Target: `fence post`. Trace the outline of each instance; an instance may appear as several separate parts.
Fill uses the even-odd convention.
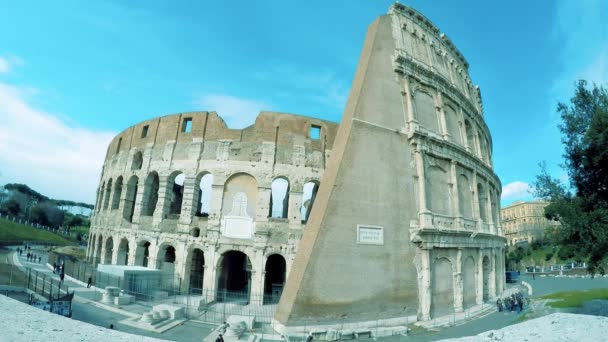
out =
[[[46,276],[44,274],[43,276],[43,280],[42,278],[43,283],[42,290],[42,294],[44,297],[45,284],[45,280]]]
[[[36,292],[37,288],[38,274],[37,270],[36,272],[36,276],[34,288],[34,292]]]

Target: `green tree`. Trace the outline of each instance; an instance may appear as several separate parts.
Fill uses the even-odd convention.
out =
[[[19,203],[14,199],[9,199],[9,200],[3,203],[0,209],[0,210],[3,214],[7,214],[13,216],[17,216],[20,212],[20,208],[21,210]]]
[[[561,221],[562,227],[557,234],[557,239],[563,247],[563,253],[588,260],[590,273],[605,273],[601,262],[608,254],[608,91],[595,85],[588,87],[586,81],[581,80],[576,85],[575,93],[569,104],[559,103],[557,110],[561,116],[562,122],[559,126],[562,136],[562,141],[565,146],[564,165],[570,179],[571,187],[567,187],[563,183],[548,174],[545,163],[541,163],[541,171],[534,184],[536,196],[552,202],[545,209],[545,216],[549,219]]]

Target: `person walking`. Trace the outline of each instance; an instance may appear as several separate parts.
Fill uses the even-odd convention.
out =
[[[224,340],[222,334],[219,334],[215,341],[216,342],[224,342]]]
[[[55,261],[53,264],[53,274],[55,274],[57,270],[57,265]]]
[[[90,288],[92,283],[92,276],[89,276],[88,279],[87,288]]]

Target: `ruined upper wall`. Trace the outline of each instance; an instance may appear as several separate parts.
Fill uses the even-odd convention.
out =
[[[389,11],[399,22],[399,32],[394,32],[397,52],[400,56],[395,57],[412,59],[423,67],[431,70],[442,77],[456,88],[468,99],[479,114],[483,114],[480,89],[473,84],[468,73],[469,64],[464,57],[444,32],[443,34],[427,17],[410,7],[397,3],[390,7]]]
[[[122,151],[128,151],[134,148],[143,148],[150,144],[159,145],[174,141],[178,144],[186,144],[194,142],[202,142],[206,144],[216,144],[221,141],[232,141],[237,149],[239,143],[244,146],[260,146],[265,142],[276,144],[278,157],[280,157],[284,149],[292,150],[295,145],[305,146],[306,154],[315,151],[323,153],[327,150],[331,150],[338,124],[332,122],[304,116],[264,111],[259,114],[254,124],[244,129],[230,129],[219,115],[215,112],[189,112],[164,116],[142,122],[126,129],[116,136],[109,145],[106,157],[106,161]],[[319,139],[311,139],[310,132],[312,126],[321,128]],[[184,132],[183,125],[187,119],[191,120],[191,132]],[[252,154],[257,152],[253,150],[244,154]]]

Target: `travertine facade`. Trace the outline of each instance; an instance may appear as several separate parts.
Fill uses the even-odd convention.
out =
[[[337,125],[327,121],[287,114],[263,112],[257,117],[255,124],[242,130],[228,129],[222,119],[214,112],[197,112],[165,116],[137,124],[120,133],[110,144],[102,172],[96,208],[93,218],[88,254],[91,260],[98,263],[127,264],[162,269],[180,279],[183,289],[230,292],[250,296],[253,303],[262,301],[264,294],[271,302],[281,289],[291,265],[307,216],[332,147]],[[284,182],[283,196],[276,198],[272,184],[278,180]],[[276,210],[272,213],[271,203],[274,199]]]
[[[401,318],[428,320],[471,308],[493,298],[504,289],[504,247],[499,208],[501,184],[492,167],[492,139],[483,118],[480,89],[472,84],[468,74],[468,63],[447,37],[419,12],[397,3],[370,26],[340,126],[324,121],[284,114],[262,113],[251,127],[241,130],[228,130],[215,113],[187,113],[160,118],[131,127],[115,138],[109,148],[100,184],[97,209],[93,220],[89,256],[93,261],[142,265],[164,269],[184,279],[183,286],[198,286],[211,291],[242,291],[256,298],[284,286],[274,321],[282,332],[300,331],[312,325],[357,322],[363,324],[389,318],[398,324]],[[206,205],[198,188],[206,173],[213,176],[211,195]],[[288,199],[274,195],[271,184],[276,178],[288,181]],[[309,221],[303,226],[302,207],[311,207]],[[303,195],[308,180],[316,183],[310,195]],[[186,176],[182,187],[177,179],[179,172]],[[208,217],[200,213],[209,205]],[[202,281],[191,280],[201,274]],[[278,198],[283,204],[275,209]]]
[[[526,242],[530,243],[536,239],[543,238],[547,228],[559,226],[559,221],[552,221],[545,218],[544,213],[544,208],[550,203],[543,201],[519,201],[501,209],[502,224],[505,236],[509,245],[514,245],[519,242]]]

